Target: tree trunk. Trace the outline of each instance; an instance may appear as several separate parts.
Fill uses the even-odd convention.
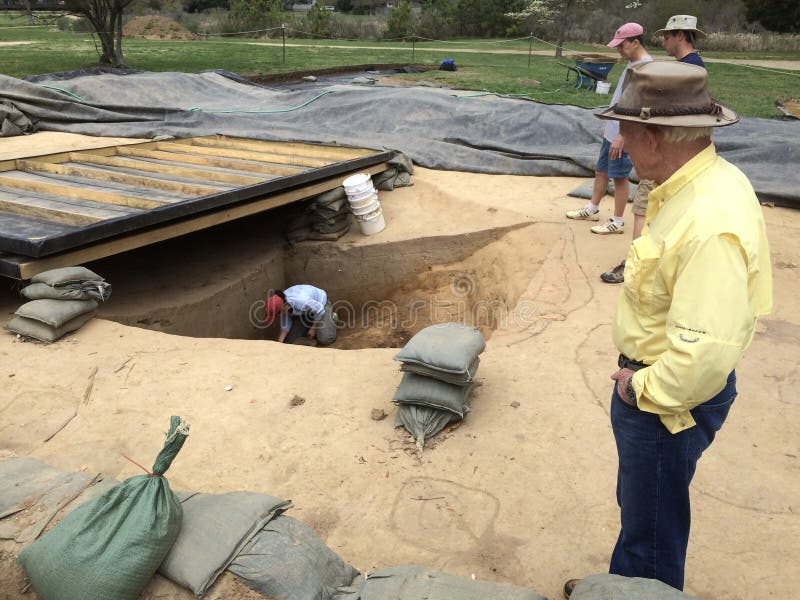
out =
[[[103,65],[114,65],[114,37],[112,32],[106,31],[102,32],[98,31],[98,36],[100,39],[102,52],[99,63]]]
[[[31,0],[25,0],[24,4],[25,6],[25,11],[27,14],[28,20],[28,24],[30,25],[34,25],[34,18],[33,11],[31,5]]]
[[[566,31],[569,20],[569,15],[575,0],[566,0],[563,5],[561,14],[559,18],[558,25],[557,43],[556,47],[555,56],[558,58],[562,57],[563,44]]]
[[[89,20],[100,41],[101,45],[99,63],[103,65],[109,65],[117,67],[124,66],[124,58],[122,48],[122,17],[126,6],[130,4],[131,0],[66,0],[66,8],[74,13],[82,14]]]
[[[112,19],[114,23],[114,28],[113,26],[115,40],[114,41],[114,67],[124,67],[124,60],[122,46],[122,19],[123,11],[121,7],[115,7],[113,13]]]
[[[108,65],[113,64],[114,48],[114,37],[112,31],[110,31],[104,15],[100,15],[84,13],[94,29],[100,41],[101,47],[101,54],[98,62],[103,65]]]

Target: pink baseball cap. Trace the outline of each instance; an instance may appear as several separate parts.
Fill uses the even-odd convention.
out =
[[[277,295],[270,295],[265,302],[265,314],[264,323],[267,327],[272,324],[280,313],[284,303],[282,298]]]
[[[643,27],[637,23],[630,22],[624,24],[618,28],[612,41],[606,45],[613,48],[619,46],[626,39],[636,37],[644,34]]]

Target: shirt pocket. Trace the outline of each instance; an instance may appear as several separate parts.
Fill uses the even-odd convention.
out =
[[[638,306],[639,310],[646,314],[652,314],[655,304],[656,292],[659,268],[661,263],[662,253],[661,247],[654,242],[649,236],[642,236],[633,241],[627,260],[624,274],[625,288],[625,293],[630,302]]]

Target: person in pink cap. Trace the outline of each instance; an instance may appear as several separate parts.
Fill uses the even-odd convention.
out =
[[[593,226],[590,231],[597,234],[621,234],[624,230],[624,211],[630,192],[628,177],[632,169],[632,163],[624,149],[624,141],[617,121],[606,121],[603,133],[603,140],[598,160],[595,167],[595,176],[592,197],[589,203],[580,209],[566,212],[568,219],[599,221],[599,204],[606,192],[609,178],[613,179],[615,187],[614,196],[615,201],[614,214],[604,224]],[[613,38],[606,46],[616,48],[621,57],[629,61],[621,75],[611,101],[611,106],[615,105],[620,96],[628,69],[633,65],[649,62],[653,60],[644,47],[643,42],[644,31],[642,26],[637,23],[626,23],[617,29]]]

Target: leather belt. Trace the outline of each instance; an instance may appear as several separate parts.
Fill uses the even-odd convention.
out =
[[[626,368],[635,371],[648,367],[649,365],[640,361],[634,360],[629,358],[623,354],[620,354],[618,360],[618,365],[620,369]]]

